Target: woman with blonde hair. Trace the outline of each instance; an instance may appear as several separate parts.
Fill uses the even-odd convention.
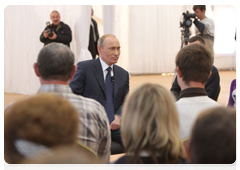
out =
[[[147,164],[154,163],[162,164],[182,163],[186,163],[185,158],[185,150],[182,142],[180,138],[179,129],[179,123],[177,111],[175,106],[175,102],[174,98],[167,89],[159,85],[151,84],[144,84],[135,90],[132,94],[128,95],[125,102],[123,107],[122,122],[121,132],[126,155],[122,157],[114,163],[119,164],[134,163],[132,164],[143,163]]]

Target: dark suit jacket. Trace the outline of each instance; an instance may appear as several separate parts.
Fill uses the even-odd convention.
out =
[[[205,85],[205,89],[208,95],[208,97],[216,101],[217,101],[220,90],[220,78],[217,68],[214,66],[212,66],[212,70],[211,68],[212,73],[210,77],[207,81]],[[174,95],[176,99],[177,100],[178,100],[179,94],[181,90],[180,86],[179,86],[177,81],[177,77],[176,76],[175,80],[172,85],[171,90],[171,91]]]
[[[98,102],[102,104],[103,107],[105,107],[106,101],[105,85],[101,63],[99,58],[95,59],[97,60],[90,60],[79,62],[77,65],[77,70],[73,78],[70,83],[70,86],[73,92],[73,93],[97,100]],[[113,65],[114,79],[114,106],[115,114],[121,115],[122,104],[123,104],[125,97],[129,90],[129,75],[127,71],[120,67],[116,65]]]
[[[98,56],[97,43],[97,42],[99,38],[99,36],[97,24],[95,20],[91,18],[91,19],[93,23],[94,27],[94,29],[91,24],[90,26],[89,41],[89,43],[88,49],[91,53],[94,60],[96,57],[97,54]],[[96,41],[94,41],[94,31],[96,36]]]

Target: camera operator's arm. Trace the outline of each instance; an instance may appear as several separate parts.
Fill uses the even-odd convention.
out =
[[[195,18],[194,23],[195,25],[201,33],[202,35],[204,30],[205,29],[205,25],[199,21],[197,20],[199,19]]]
[[[204,21],[198,21],[196,18],[194,21],[195,26],[197,27],[199,32],[202,34],[206,34],[211,36],[214,37],[214,23],[212,19],[206,18],[205,17]]]
[[[62,30],[60,34],[57,34],[55,41],[57,42],[66,43],[70,43],[72,40],[72,32],[69,26],[65,25],[63,31]]]
[[[45,43],[48,37],[48,33],[46,31],[46,27],[45,29],[40,36],[40,41],[44,43]]]
[[[44,30],[43,34],[44,38],[48,38],[48,34],[46,30]]]

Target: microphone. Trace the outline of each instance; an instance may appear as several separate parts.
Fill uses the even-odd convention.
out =
[[[114,76],[111,77],[111,82],[114,83]]]

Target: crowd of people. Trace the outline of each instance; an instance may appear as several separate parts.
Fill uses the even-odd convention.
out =
[[[230,164],[235,162],[236,158],[236,79],[232,81],[230,90],[228,107],[221,106],[217,101],[220,90],[220,77],[217,69],[213,64],[213,54],[202,36],[194,36],[189,40],[189,44],[181,49],[176,56],[175,62],[177,74],[170,91],[161,85],[148,83],[141,85],[133,91],[129,91],[129,72],[116,65],[120,55],[120,43],[115,35],[107,34],[102,36],[98,39],[93,59],[80,62],[74,66],[74,55],[70,48],[71,36],[71,30],[67,25],[60,21],[60,14],[54,10],[50,15],[53,23],[53,35],[49,36],[47,26],[39,39],[46,44],[40,51],[37,60],[33,65],[35,74],[39,79],[41,86],[38,93],[23,100],[12,103],[5,108],[4,119],[4,155],[6,163],[17,164],[21,163],[26,164],[106,164],[110,163],[121,164]],[[110,162],[109,158],[116,146],[120,148],[119,153],[125,154],[115,162]],[[97,26],[93,23],[90,29],[94,30]],[[63,37],[68,37],[66,41],[61,41]],[[194,11],[198,11],[198,7],[194,7]],[[200,20],[205,19],[198,16]]]

